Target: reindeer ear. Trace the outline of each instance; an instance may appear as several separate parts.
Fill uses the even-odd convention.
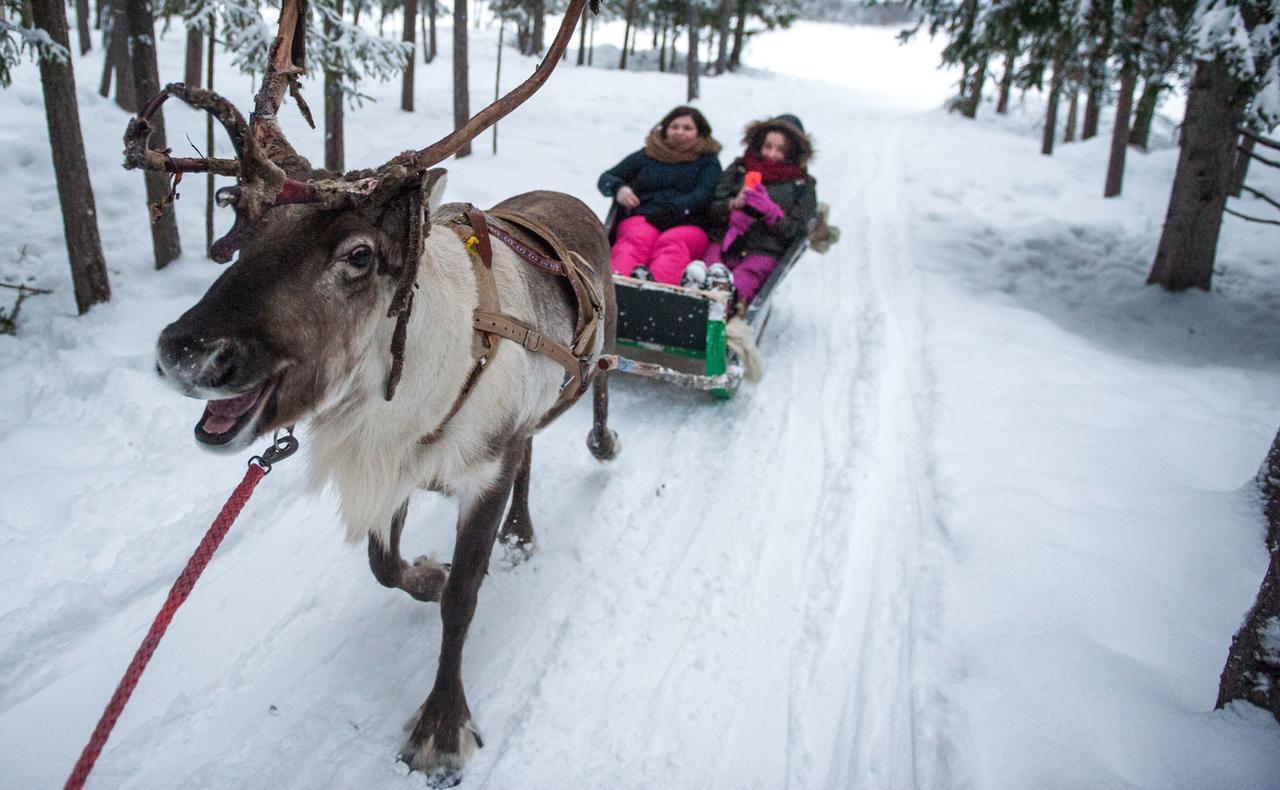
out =
[[[442,203],[447,184],[447,170],[443,168],[432,168],[423,174],[420,193],[423,195],[425,212],[428,219]]]

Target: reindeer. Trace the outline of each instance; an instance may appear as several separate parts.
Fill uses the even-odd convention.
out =
[[[235,225],[210,251],[220,263],[240,254],[197,304],[162,331],[157,345],[159,377],[185,395],[209,400],[194,433],[205,446],[234,451],[275,430],[311,419],[311,482],[335,487],[349,541],[367,540],[369,563],[378,583],[439,604],[444,629],[435,684],[415,716],[400,757],[440,786],[456,784],[471,752],[480,744],[461,681],[461,652],[496,537],[520,555],[531,550],[534,541],[527,500],[534,434],[573,404],[593,380],[595,413],[587,444],[595,457],[607,461],[620,450],[615,433],[607,428],[607,381],[600,357],[612,351],[616,319],[606,231],[588,207],[570,195],[541,191],[512,197],[487,212],[442,202],[446,171],[432,167],[537,90],[559,59],[586,0],[572,1],[555,42],[534,77],[450,136],[424,149],[402,153],[377,169],[339,174],[316,171],[289,146],[275,118],[286,88],[295,91],[305,49],[301,31],[306,6],[286,0],[267,71],[249,123],[220,95],[170,84],[131,123],[126,136],[126,166],[171,172],[211,172],[238,177],[237,185],[219,190],[219,203],[236,208]],[[171,95],[214,115],[233,139],[237,159],[180,159],[147,147],[153,113]],[[398,547],[411,492],[419,487],[448,494],[460,501],[452,563],[403,560]]]

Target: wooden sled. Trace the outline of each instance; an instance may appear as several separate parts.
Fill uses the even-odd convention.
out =
[[[746,323],[752,344],[760,346],[771,312],[771,299],[778,286],[808,247],[807,238],[802,235],[786,252],[751,304],[743,311],[740,306],[730,306],[730,294],[722,291],[685,288],[614,274],[618,314],[617,334],[618,358],[608,367],[624,372],[636,374],[710,392],[715,397],[725,399],[733,397],[745,376],[745,365],[727,341],[726,327],[735,314]],[[616,205],[604,222],[612,239],[617,218]]]

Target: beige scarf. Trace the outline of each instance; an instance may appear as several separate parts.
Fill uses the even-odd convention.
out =
[[[663,138],[661,126],[653,128],[645,140],[644,151],[646,155],[657,161],[670,164],[691,162],[708,153],[718,153],[721,149],[721,144],[712,137],[697,137],[692,140],[670,140]]]

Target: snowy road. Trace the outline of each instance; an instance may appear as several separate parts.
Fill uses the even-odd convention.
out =
[[[932,72],[935,44],[899,49],[887,31],[807,25],[760,41],[752,55],[763,72],[705,80],[703,104],[730,156],[745,121],[775,111],[796,112],[817,137],[819,190],[844,238],[827,256],[807,255],[778,294],[765,341],[766,377],[729,402],[640,380],[614,379],[611,415],[624,449],[612,464],[595,463],[584,448],[590,410],[579,406],[536,440],[531,505],[540,550],[515,568],[496,552],[464,654],[469,704],[486,743],[469,765],[464,788],[672,788],[1263,787],[1280,769],[1275,723],[1239,712],[1209,714],[1215,666],[1262,567],[1249,501],[1233,490],[1247,479],[1277,424],[1280,370],[1262,329],[1280,307],[1236,288],[1196,314],[1149,296],[1125,333],[1096,314],[1052,313],[1102,283],[1141,281],[1061,264],[1086,242],[1100,246],[1089,260],[1124,261],[1148,208],[1123,207],[1123,225],[1096,218],[1045,219],[1083,198],[1068,185],[1077,163],[1025,158],[1007,170],[1035,181],[982,191],[994,134],[1016,154],[1024,140],[936,113],[952,76]],[[5,505],[0,512],[0,646],[0,788],[59,787],[175,574],[242,473],[242,461],[201,453],[188,438],[200,406],[162,391],[150,372],[153,337],[204,290],[217,271],[194,254],[160,275],[148,270],[139,182],[115,169],[122,114],[80,86],[94,180],[134,202],[99,198],[117,300],[78,320],[60,303],[24,307],[25,338],[0,344],[0,454]],[[439,610],[376,584],[360,547],[345,546],[332,500],[307,492],[296,459],[267,477],[169,632],[100,761],[90,786],[138,788],[423,788],[396,758],[404,724],[430,690],[439,642]],[[451,197],[483,204],[538,185],[590,196],[597,173],[632,149],[683,88],[676,76],[565,68],[503,131],[504,155],[451,163]],[[16,217],[0,248],[24,250],[4,271],[47,278],[62,245],[41,140],[5,153],[7,170],[36,197],[0,196],[0,214]],[[423,79],[420,114],[393,114],[398,85],[375,86],[380,103],[351,114],[351,128],[380,131],[349,136],[349,163],[379,162],[426,126],[447,126],[448,81]],[[448,554],[456,512],[450,502],[423,492],[411,501],[404,552]],[[1158,347],[1169,315],[1194,318],[1187,357],[1130,360],[1131,345]],[[40,118],[39,95],[20,81],[0,99],[30,126]],[[201,134],[202,121],[174,113],[172,139]],[[201,218],[195,208],[181,215],[186,239],[199,239]],[[1133,189],[1165,177],[1156,164],[1136,173]],[[548,143],[545,117],[575,118]],[[0,136],[18,137],[23,124],[0,114]],[[289,130],[314,157],[319,134]],[[821,70],[846,85],[786,76]],[[1247,260],[1251,247],[1227,248],[1228,260]],[[964,211],[1014,229],[990,231]]]

